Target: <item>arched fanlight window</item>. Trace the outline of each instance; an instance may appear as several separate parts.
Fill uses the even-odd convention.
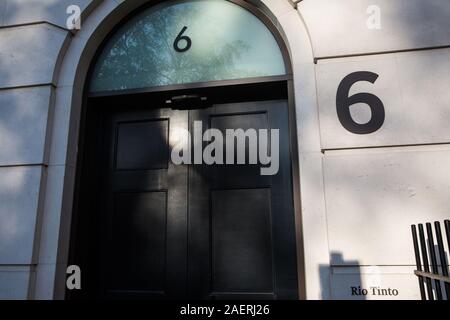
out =
[[[165,2],[145,10],[123,25],[109,40],[100,55],[94,67],[89,90],[94,92],[133,89],[200,82],[284,75],[286,71],[282,53],[271,31],[255,16],[243,7],[225,0],[190,0]]]

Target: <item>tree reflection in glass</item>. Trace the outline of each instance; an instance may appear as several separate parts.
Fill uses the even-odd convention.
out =
[[[91,91],[119,90],[187,83],[277,75],[285,74],[285,68],[281,52],[273,36],[260,20],[242,7],[223,0],[195,0],[180,2],[171,2],[156,6],[146,10],[125,24],[109,41],[102,52],[94,69],[91,85]],[[190,49],[180,53],[174,49],[174,43],[184,27],[188,28],[181,34],[190,38],[192,43]],[[177,44],[182,50],[188,44],[185,40],[180,40]]]

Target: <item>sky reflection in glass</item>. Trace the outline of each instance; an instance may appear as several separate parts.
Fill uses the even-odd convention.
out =
[[[282,54],[273,35],[259,19],[242,7],[224,0],[194,0],[190,1],[165,3],[148,9],[136,16],[119,29],[108,42],[95,65],[90,88],[91,92],[131,89],[177,84],[267,76],[284,75],[285,69]],[[186,26],[186,30],[181,34],[190,38],[192,43],[188,51],[178,52],[174,47],[177,37]],[[187,40],[180,40],[177,44],[180,49],[186,48]]]

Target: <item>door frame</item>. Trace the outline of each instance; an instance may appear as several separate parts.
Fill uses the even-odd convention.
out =
[[[287,93],[288,115],[291,157],[292,191],[292,196],[294,207],[297,258],[299,298],[306,299],[306,287],[304,247],[302,227],[299,155],[295,96],[293,72],[290,54],[283,33],[274,22],[276,18],[271,16],[265,7],[260,7],[243,0],[227,0],[246,9],[260,19],[273,34],[282,53],[286,69],[286,74],[281,76],[258,77],[234,80],[230,80],[203,82],[138,89],[103,92],[89,93],[88,86],[93,71],[93,67],[106,43],[115,32],[135,14],[163,1],[158,0],[150,2],[134,10],[124,17],[108,34],[97,48],[96,53],[91,61],[89,66],[83,91],[80,122],[78,138],[78,151],[75,178],[75,184],[72,211],[72,222],[78,214],[78,202],[80,191],[81,170],[83,154],[83,147],[89,136],[86,126],[89,101],[94,98],[103,99],[112,98],[116,99],[121,98],[127,99],[131,97],[158,96],[164,97],[175,92],[182,92],[188,90],[215,90],[219,91],[224,88],[234,87],[239,88],[253,88],[261,84],[277,86],[284,82]],[[76,223],[72,223],[69,244],[69,265],[75,245]]]

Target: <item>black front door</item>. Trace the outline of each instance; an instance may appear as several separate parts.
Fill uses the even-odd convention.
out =
[[[102,112],[97,130],[99,138],[92,149],[97,161],[90,169],[91,189],[88,203],[83,208],[89,212],[90,235],[83,265],[88,273],[86,286],[91,296],[113,298],[144,298],[255,299],[294,299],[298,298],[296,253],[288,125],[287,101],[282,100],[210,105],[206,108],[189,110],[157,109],[132,109],[128,106]],[[209,165],[205,164],[172,164],[170,151],[181,139],[180,135],[187,130],[194,132],[194,124],[200,124],[204,130],[214,128],[225,134],[226,129],[279,129],[279,169],[276,175],[261,175],[260,164]]]

